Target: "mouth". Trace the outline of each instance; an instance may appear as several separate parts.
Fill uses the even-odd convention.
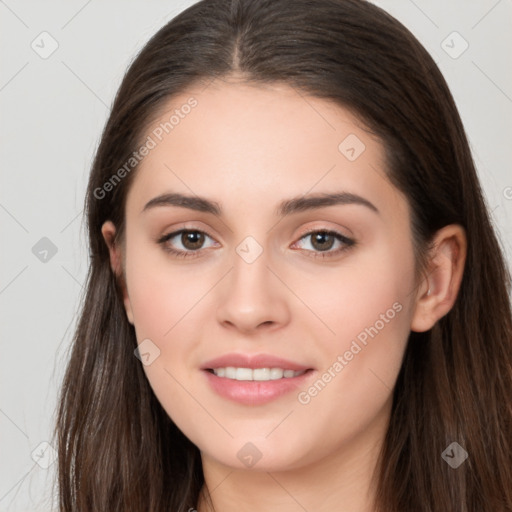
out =
[[[307,365],[269,353],[259,353],[255,354],[234,352],[204,362],[200,369],[206,380],[206,384],[220,397],[245,405],[262,405],[286,395],[291,396],[293,391],[305,386],[317,371],[313,368]]]
[[[261,382],[293,378],[300,376],[313,369],[299,370],[287,369],[275,367],[259,368],[235,367],[227,366],[229,367],[209,368],[205,370],[219,377],[239,381],[257,381]]]
[[[286,396],[293,396],[293,392],[306,387],[309,381],[317,372],[311,368],[303,370],[295,370],[278,368],[217,367],[219,368],[207,368],[202,370],[210,389],[223,398],[244,405],[254,406],[263,405]]]

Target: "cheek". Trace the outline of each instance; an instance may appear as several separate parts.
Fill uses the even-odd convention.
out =
[[[354,421],[360,414],[360,419],[369,411],[374,411],[388,399],[400,368],[410,329],[410,306],[414,267],[409,252],[398,253],[389,246],[382,247],[360,257],[356,264],[348,264],[338,272],[333,272],[328,280],[305,283],[299,293],[308,298],[311,308],[322,323],[312,317],[309,326],[312,333],[313,322],[317,328],[317,351],[321,352],[323,365],[319,377],[324,379],[315,389],[305,390],[304,402],[314,398],[320,415],[323,407],[332,408],[332,403],[338,403],[343,406],[340,416],[351,410],[350,416]]]
[[[376,326],[379,334],[390,333],[401,325],[407,323],[408,317],[404,313],[412,296],[413,276],[414,265],[412,257],[405,248],[398,252],[391,244],[373,244],[372,250],[361,251],[340,262],[339,267],[333,267],[307,279],[300,276],[289,275],[287,279],[294,279],[294,289],[309,307],[313,315],[308,315],[311,325],[315,324],[318,329],[319,339],[324,339],[326,348],[331,351],[335,346],[338,351],[350,346],[350,341],[361,333],[360,340],[364,343],[366,329],[374,333],[372,326]]]
[[[167,260],[164,251],[159,254],[153,249],[149,250],[144,248],[143,244],[138,245],[134,243],[132,248],[128,248],[128,257],[126,263],[127,285],[131,307],[133,312],[138,339],[145,338],[154,339],[156,343],[163,343],[172,337],[173,332],[177,329],[186,329],[190,319],[190,313],[207,293],[210,285],[207,280],[201,278],[201,273],[190,265],[171,265]]]
[[[187,423],[187,418],[201,415],[201,409],[195,410],[196,402],[190,398],[189,391],[195,396],[198,392],[188,384],[193,377],[192,370],[185,362],[189,361],[191,351],[197,344],[198,323],[194,317],[200,309],[201,299],[208,291],[208,283],[198,277],[197,272],[192,273],[183,266],[167,264],[164,256],[152,254],[142,243],[138,244],[134,241],[133,246],[128,248],[126,264],[127,285],[131,308],[134,316],[134,325],[138,342],[148,339],[157,347],[152,349],[157,356],[148,364],[143,367],[151,387],[159,401],[172,419],[187,433],[193,427]]]

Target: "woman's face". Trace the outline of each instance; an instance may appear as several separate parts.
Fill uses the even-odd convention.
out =
[[[389,420],[392,390],[399,371],[415,308],[414,264],[408,203],[403,195],[386,179],[383,148],[346,110],[324,100],[304,95],[287,86],[260,86],[218,81],[173,98],[145,136],[146,150],[127,197],[125,242],[122,248],[126,283],[125,305],[129,319],[134,325],[149,383],[168,415],[209,461],[236,468],[253,467],[269,471],[297,468],[343,454],[342,460],[348,463],[362,452],[376,450]],[[271,368],[308,371],[294,378]],[[210,362],[226,355],[227,361]]]

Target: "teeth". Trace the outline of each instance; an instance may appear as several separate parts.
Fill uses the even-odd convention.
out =
[[[253,376],[253,370],[246,368],[236,368],[235,373],[235,379],[238,380],[252,380]]]
[[[214,374],[219,377],[223,377],[241,381],[262,381],[277,380],[283,378],[292,378],[303,374],[306,370],[297,371],[286,369],[286,370],[279,368],[261,368],[257,369],[245,368],[226,367],[224,368],[219,368],[213,369]]]
[[[259,381],[270,380],[271,376],[271,370],[268,368],[259,368],[261,369],[256,369],[252,370],[252,379],[255,380]]]
[[[270,372],[269,380],[276,380],[284,377],[284,370],[277,368],[272,368],[271,367]]]

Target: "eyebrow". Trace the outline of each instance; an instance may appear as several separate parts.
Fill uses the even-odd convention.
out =
[[[356,194],[341,191],[336,193],[319,193],[295,197],[284,201],[280,203],[276,211],[277,216],[283,216],[299,212],[331,206],[353,204],[364,206],[376,213],[380,214],[378,208],[368,200]],[[175,206],[212,214],[219,217],[222,217],[222,209],[219,203],[197,196],[190,196],[178,193],[167,193],[158,196],[147,202],[141,213],[156,207],[165,206]]]

